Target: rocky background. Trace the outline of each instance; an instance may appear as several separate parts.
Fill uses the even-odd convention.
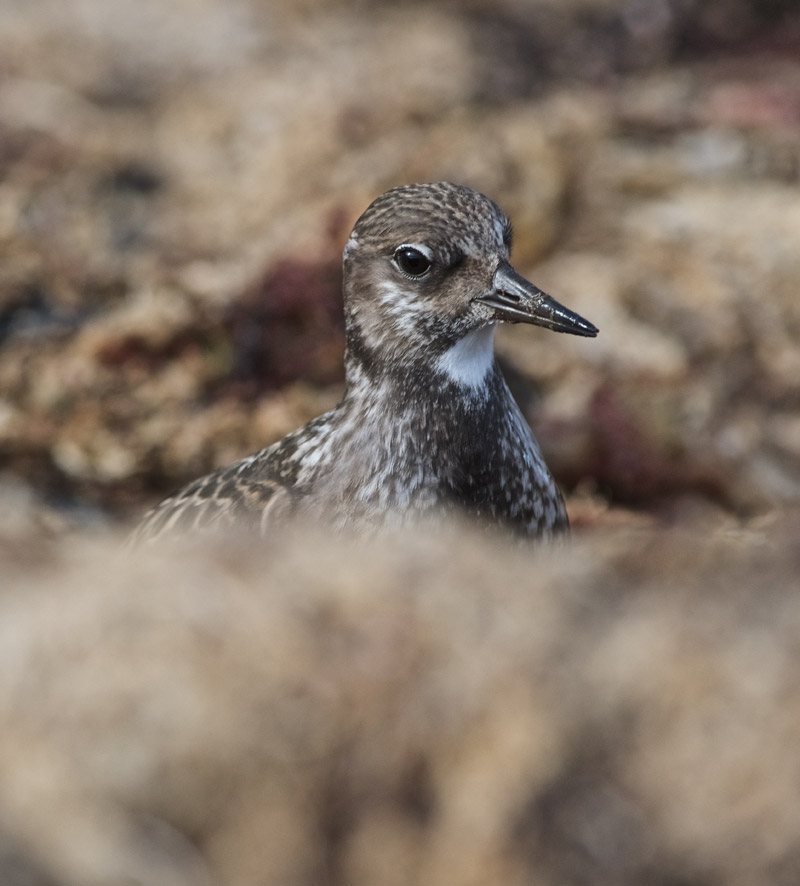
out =
[[[519,0],[413,3],[258,0],[3,0],[0,4],[0,577],[0,881],[11,886],[129,883],[319,884],[792,884],[800,882],[800,710],[796,701],[800,456],[800,12],[795,0]],[[124,560],[116,533],[154,500],[194,476],[260,448],[336,402],[342,386],[341,250],[353,221],[377,194],[398,183],[444,178],[467,183],[494,197],[514,220],[517,269],[601,328],[593,342],[528,328],[503,330],[498,343],[506,374],[565,492],[576,533],[571,550],[514,552],[501,541],[457,533],[435,546],[417,539],[341,552],[319,539],[314,566],[301,539],[260,552],[225,547]]]
[[[104,521],[129,515],[191,477],[265,445],[336,401],[341,391],[340,253],[352,223],[373,197],[396,183],[447,178],[471,184],[501,202],[516,224],[515,263],[524,273],[602,328],[594,343],[517,328],[501,337],[501,351],[549,461],[566,490],[664,517],[681,500],[747,517],[800,498],[800,248],[800,14],[793,3],[683,0],[412,4],[162,0],[5,0],[0,9],[0,451],[5,486],[52,509],[55,521]]]

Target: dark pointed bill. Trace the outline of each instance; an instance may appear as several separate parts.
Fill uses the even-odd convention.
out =
[[[599,330],[591,323],[562,305],[521,276],[506,262],[501,262],[495,274],[493,282],[493,291],[477,300],[493,308],[497,319],[505,322],[526,323],[542,326],[555,331],[590,337],[595,337]]]

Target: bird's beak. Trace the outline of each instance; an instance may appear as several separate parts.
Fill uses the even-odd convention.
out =
[[[506,322],[540,325],[555,331],[590,337],[595,337],[599,330],[591,323],[569,309],[563,306],[517,273],[508,262],[501,261],[494,275],[492,291],[476,300],[494,309],[495,319]]]

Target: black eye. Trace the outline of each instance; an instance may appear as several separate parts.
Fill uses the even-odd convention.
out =
[[[398,247],[394,254],[394,260],[398,268],[404,273],[413,277],[420,277],[428,271],[432,262],[430,258],[418,248],[405,245]]]

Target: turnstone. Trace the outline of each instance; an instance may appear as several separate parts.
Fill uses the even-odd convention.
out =
[[[466,187],[442,182],[396,187],[376,199],[359,218],[344,249],[344,307],[346,326],[346,392],[337,406],[262,451],[197,480],[160,503],[144,518],[135,537],[151,539],[174,530],[244,526],[263,533],[289,516],[318,520],[337,529],[401,524],[453,509],[528,536],[549,535],[569,527],[564,502],[531,432],[509,390],[494,357],[494,333],[498,323],[527,323],[584,336],[596,336],[596,327],[528,282],[510,266],[511,224],[500,208],[489,198]]]

